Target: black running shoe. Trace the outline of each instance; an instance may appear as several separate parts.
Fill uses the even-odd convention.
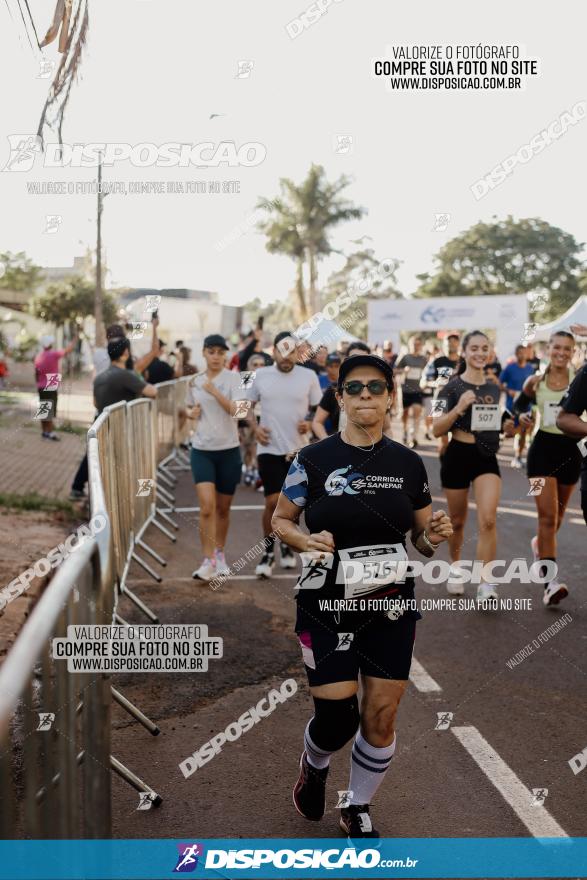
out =
[[[379,832],[373,827],[369,813],[369,805],[350,805],[349,807],[341,809],[340,822],[340,827],[346,833],[348,838],[351,843],[368,838],[373,839],[380,839]]]
[[[325,795],[326,779],[330,768],[319,769],[312,767],[307,760],[306,752],[303,751],[300,761],[300,774],[293,790],[293,801],[297,811],[306,819],[317,821],[323,817],[325,809]]]
[[[275,558],[273,553],[265,552],[256,567],[255,572],[256,576],[263,579],[270,578],[273,572]]]
[[[280,546],[280,567],[283,569],[292,569],[297,567],[297,561],[292,551],[287,544],[281,543]]]

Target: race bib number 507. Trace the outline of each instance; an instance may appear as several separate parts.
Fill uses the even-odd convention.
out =
[[[499,405],[495,404],[474,404],[472,408],[471,427],[471,431],[499,431],[501,428],[501,414]]]

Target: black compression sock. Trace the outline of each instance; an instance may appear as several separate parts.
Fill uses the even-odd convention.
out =
[[[539,569],[539,574],[540,578],[546,578],[548,571],[548,567],[540,564],[543,562],[553,561],[556,565],[556,559],[553,557],[542,557],[538,562]],[[549,583],[544,583],[545,590],[548,584]]]

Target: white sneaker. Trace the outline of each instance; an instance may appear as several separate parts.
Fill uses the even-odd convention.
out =
[[[511,463],[511,467],[517,469],[521,469],[522,467],[522,462],[520,458],[521,457],[516,456],[512,459]]]
[[[449,570],[449,574],[446,585],[447,591],[450,595],[464,595],[464,585],[462,581],[462,574],[463,570],[459,568],[458,563],[452,563]],[[451,582],[454,577],[455,581]]]
[[[488,584],[483,582],[478,585],[477,592],[477,601],[485,604],[490,608],[497,607],[498,595],[497,586],[494,584]]]
[[[192,578],[207,581],[211,580],[217,573],[215,564],[213,559],[206,557],[203,561],[199,568],[192,573]]]
[[[216,549],[214,554],[215,570],[215,575],[227,575],[231,573],[230,568],[227,563],[223,552],[217,549]]]
[[[269,553],[265,552],[257,565],[255,571],[256,576],[260,578],[270,578],[272,574],[275,560],[273,553]]]
[[[296,559],[292,551],[287,544],[280,543],[280,567],[283,569],[292,569],[297,567]]]
[[[569,590],[565,583],[559,583],[555,578],[548,583],[545,588],[542,602],[546,606],[556,605],[569,594]]]

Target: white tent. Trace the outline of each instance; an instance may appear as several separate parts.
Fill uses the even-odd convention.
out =
[[[358,341],[359,337],[342,328],[333,319],[322,318],[309,335],[304,335],[304,340],[310,343],[313,348],[321,344],[326,346],[330,350],[335,349],[338,342],[344,340],[349,341]]]
[[[565,313],[555,320],[549,323],[537,327],[535,331],[535,340],[547,340],[554,331],[558,330],[563,330],[570,331],[570,326],[574,324],[580,324],[587,325],[587,295],[582,295],[576,301]]]

